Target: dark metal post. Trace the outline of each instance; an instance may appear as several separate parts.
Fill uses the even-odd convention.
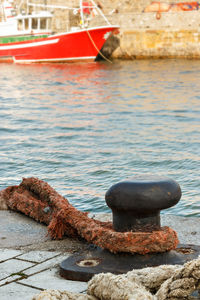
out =
[[[160,211],[175,205],[181,199],[181,190],[179,184],[175,181],[166,177],[152,176],[145,176],[141,177],[136,177],[129,180],[120,182],[112,186],[106,193],[105,197],[107,205],[112,209],[113,219],[113,227],[115,231],[125,232],[126,231],[151,231],[160,229]]]

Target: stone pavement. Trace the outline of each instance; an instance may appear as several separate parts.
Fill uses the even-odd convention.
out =
[[[0,300],[31,300],[34,295],[39,294],[41,290],[50,289],[67,290],[72,292],[85,293],[87,288],[87,283],[68,280],[62,278],[59,273],[59,264],[65,259],[75,252],[88,247],[87,243],[81,240],[77,240],[66,238],[61,241],[51,241],[47,235],[47,227],[19,213],[15,213],[11,211],[0,211]],[[161,216],[162,221],[162,225],[168,225],[177,231],[179,237],[180,243],[200,245],[200,218],[186,218],[167,215]],[[94,216],[102,220],[111,219],[109,214]]]
[[[65,259],[75,252],[87,246],[83,241],[75,240],[69,238],[59,241],[52,241],[47,235],[47,226],[40,224],[29,218],[21,214],[10,211],[0,211],[0,300],[31,300],[34,295],[38,294],[45,289],[53,289],[66,290],[79,293],[85,292],[87,288],[87,283],[68,280],[62,278],[59,274],[59,264]]]
[[[81,293],[85,291],[88,283],[66,280],[59,276],[59,263],[70,255],[69,253],[65,253],[45,251],[34,251],[24,252],[19,250],[5,249],[1,249],[0,254],[0,300],[31,300],[34,295],[45,289],[52,289],[67,290],[71,292],[77,292]]]

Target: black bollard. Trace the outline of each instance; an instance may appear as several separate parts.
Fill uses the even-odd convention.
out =
[[[133,178],[130,180],[120,182],[112,186],[106,193],[105,197],[107,205],[112,209],[113,219],[113,227],[115,231],[123,232],[130,231],[140,231],[147,232],[160,229],[160,211],[168,208],[177,204],[181,197],[181,189],[178,183],[175,181],[166,177],[152,176],[142,176]]]
[[[160,238],[159,232],[151,233],[151,230],[160,230],[160,210],[168,208],[176,204],[181,199],[181,190],[179,185],[174,180],[164,177],[142,176],[144,177],[136,177],[129,180],[118,183],[112,186],[106,193],[106,201],[108,205],[112,210],[113,214],[113,226],[116,231],[124,232],[127,231],[137,231],[134,234],[134,240],[139,236],[143,236],[145,241],[147,236],[155,234]],[[88,281],[96,274],[110,272],[114,274],[119,274],[126,273],[133,269],[139,269],[147,267],[152,267],[160,265],[172,265],[177,264],[182,265],[190,260],[195,259],[200,256],[200,246],[179,244],[176,249],[164,252],[149,253],[145,255],[129,253],[112,253],[90,244],[88,249],[78,252],[64,260],[60,266],[60,275],[69,280]],[[120,237],[123,233],[119,234],[119,243],[121,242]],[[133,234],[123,234],[127,237]],[[154,243],[158,245],[158,240]]]

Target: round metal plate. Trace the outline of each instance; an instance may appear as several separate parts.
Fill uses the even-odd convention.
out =
[[[120,274],[125,273],[133,269],[139,269],[147,267],[157,266],[165,264],[179,264],[181,265],[187,262],[196,258],[200,255],[200,246],[192,245],[184,245],[180,244],[176,250],[172,250],[168,252],[162,253],[154,253],[150,254],[142,255],[137,254],[133,255],[125,253],[113,254],[106,250],[101,249],[92,245],[90,246],[88,250],[83,252],[79,252],[71,256],[65,260],[60,264],[60,275],[65,278],[71,280],[83,281],[87,282],[96,274],[101,273],[105,273],[110,272],[114,274]]]

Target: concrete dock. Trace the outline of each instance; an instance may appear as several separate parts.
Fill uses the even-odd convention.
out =
[[[74,253],[78,251],[86,249],[88,245],[85,241],[68,238],[58,241],[52,241],[47,235],[47,227],[21,214],[10,211],[0,211],[0,300],[31,300],[34,295],[39,294],[41,290],[51,289],[65,290],[78,293],[85,293],[87,289],[87,283],[63,279],[59,273],[59,264],[65,259]],[[189,244],[200,245],[200,218],[188,218],[169,215],[161,215],[161,220],[162,226],[166,225],[174,229],[178,234],[179,240],[181,244]],[[93,216],[92,214],[89,216],[102,220],[111,220],[111,214],[100,214]]]

